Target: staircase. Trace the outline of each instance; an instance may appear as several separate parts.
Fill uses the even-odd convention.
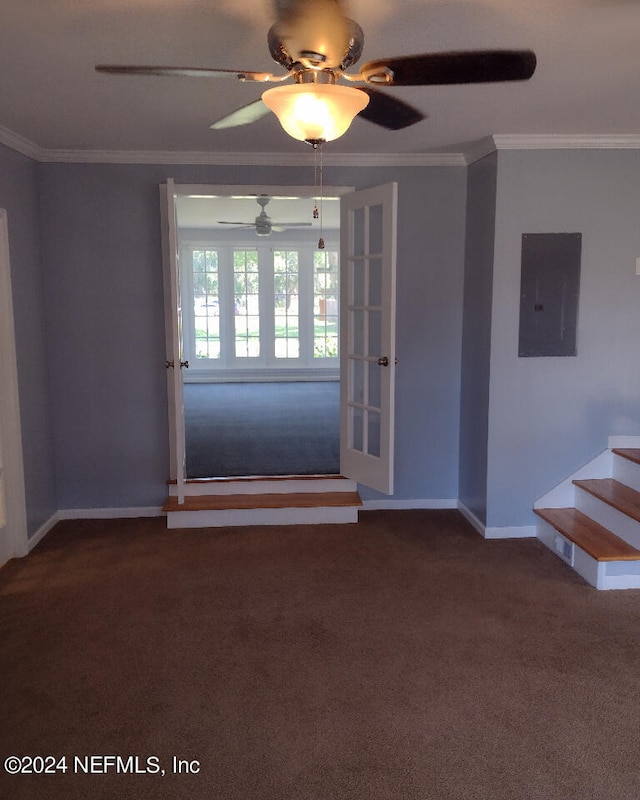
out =
[[[640,447],[611,447],[538,501],[534,509],[540,520],[538,527],[538,538],[596,589],[617,589],[640,588]]]
[[[169,497],[162,509],[167,514],[167,528],[196,528],[229,526],[334,523],[357,523],[358,510],[362,503],[355,482],[338,475],[273,478],[211,479],[186,481],[184,503],[178,503],[176,483],[169,484]]]

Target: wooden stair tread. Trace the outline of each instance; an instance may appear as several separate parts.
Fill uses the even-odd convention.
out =
[[[602,501],[615,508],[636,521],[640,522],[640,492],[633,489],[611,478],[575,480],[572,482],[578,487],[583,489]]]
[[[615,534],[594,521],[574,508],[554,508],[550,509],[535,509],[536,513],[554,527],[566,538],[573,542],[590,556],[598,561],[631,561],[640,560],[640,551]]]
[[[613,448],[612,451],[613,453],[622,457],[635,463],[640,464],[640,449],[634,448]]]
[[[312,492],[307,493],[247,494],[188,496],[184,498],[184,504],[178,505],[178,497],[169,497],[162,509],[166,512],[232,510],[240,510],[267,508],[317,508],[362,506],[362,500],[357,492]]]
[[[329,480],[336,480],[343,481],[348,480],[342,475],[335,473],[327,474],[301,475],[256,476],[236,477],[200,478],[189,478],[185,480],[185,484],[194,484],[198,485],[209,484],[222,484],[266,482],[298,481],[302,483],[306,481]],[[177,485],[176,479],[170,479],[166,481],[167,485]]]

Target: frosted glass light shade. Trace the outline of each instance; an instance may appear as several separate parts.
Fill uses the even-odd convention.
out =
[[[356,114],[366,107],[369,101],[368,94],[358,89],[330,84],[301,83],[292,85],[277,87],[263,92],[262,99],[266,106],[275,113],[285,131],[294,138],[305,141],[313,140],[331,141],[343,135],[349,127]]]

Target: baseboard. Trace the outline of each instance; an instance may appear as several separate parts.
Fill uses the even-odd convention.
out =
[[[535,525],[521,526],[488,527],[483,523],[479,519],[464,503],[458,501],[457,506],[459,511],[476,530],[486,539],[506,539],[535,538],[537,535],[537,529]]]
[[[537,534],[537,530],[536,525],[529,525],[527,526],[515,526],[493,527],[485,528],[484,535],[485,539],[511,539],[536,538]]]
[[[400,510],[423,509],[457,509],[457,501],[452,499],[408,499],[406,500],[380,499],[374,500],[363,500],[362,510],[366,511],[371,510]]]
[[[58,519],[62,520],[73,519],[126,519],[135,518],[164,516],[161,505],[152,507],[105,508],[79,509],[69,509],[57,511]]]
[[[61,518],[59,512],[55,512],[27,541],[27,549],[30,553],[45,537],[48,534]]]

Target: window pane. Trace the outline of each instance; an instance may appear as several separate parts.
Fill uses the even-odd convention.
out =
[[[213,359],[220,358],[219,294],[218,251],[206,249],[194,249],[192,253],[194,317],[194,329],[196,358]]]
[[[258,256],[257,250],[235,250],[233,259],[234,267],[234,299],[235,303],[234,316],[235,344],[235,356],[241,358],[256,357],[260,355],[259,294]]]
[[[364,445],[364,428],[363,421],[364,413],[362,409],[357,407],[350,407],[351,423],[351,449],[362,452]]]
[[[377,205],[369,207],[369,248],[368,252],[371,254],[377,254],[382,252],[382,224],[383,220],[382,205]]]
[[[336,358],[338,354],[339,318],[339,259],[337,250],[315,250],[314,255],[314,358]]]
[[[297,251],[273,251],[274,279],[275,346],[274,350],[276,358],[299,358],[299,260]]]
[[[371,259],[369,263],[369,300],[368,305],[373,306],[382,306],[382,259]]]
[[[367,426],[368,436],[367,451],[370,455],[378,457],[380,456],[380,413],[369,411],[367,415],[368,419]]]

